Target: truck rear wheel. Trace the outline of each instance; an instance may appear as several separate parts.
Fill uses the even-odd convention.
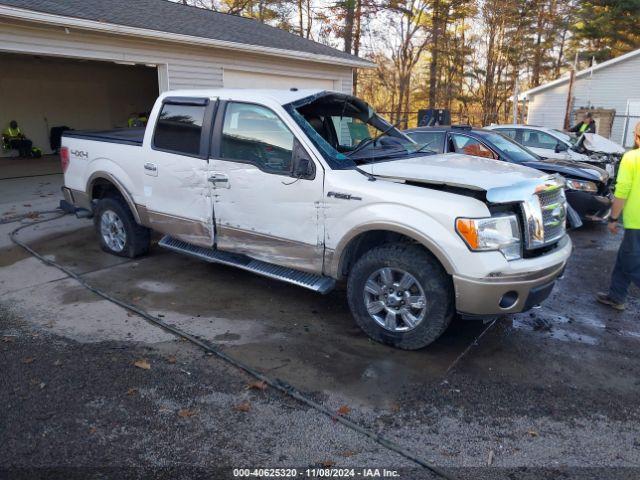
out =
[[[108,197],[99,200],[94,210],[94,222],[102,250],[114,255],[133,258],[146,254],[149,250],[150,240],[150,230],[137,224],[127,204],[120,197]]]
[[[445,271],[433,256],[416,244],[388,244],[373,249],[364,254],[354,265],[348,277],[347,292],[349,304],[357,324],[373,340],[407,350],[420,349],[430,344],[440,337],[452,320],[454,313],[453,287]]]

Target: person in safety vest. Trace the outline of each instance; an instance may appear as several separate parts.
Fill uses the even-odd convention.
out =
[[[129,118],[127,122],[129,128],[142,127],[146,126],[148,119],[148,115],[144,113],[132,113]]]
[[[585,133],[596,133],[596,124],[590,112],[587,112],[583,117],[582,121],[577,124],[568,131],[581,135]]]
[[[618,225],[621,215],[624,227],[624,235],[618,253],[611,279],[609,291],[598,293],[596,297],[597,301],[617,310],[624,310],[629,288],[632,283],[640,288],[640,122],[635,127],[634,134],[636,148],[627,152],[622,158],[616,180],[615,196],[609,220],[609,231],[615,235],[618,231]]]
[[[26,138],[19,127],[16,121],[12,120],[2,134],[5,145],[10,149],[18,150],[20,157],[30,157],[32,149],[32,141]]]

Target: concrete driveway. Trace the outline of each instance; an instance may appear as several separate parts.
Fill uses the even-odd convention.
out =
[[[90,284],[163,318],[167,322],[223,348],[224,352],[272,377],[287,382],[330,409],[391,440],[418,457],[435,463],[460,478],[556,478],[560,471],[569,478],[601,478],[604,467],[608,478],[634,478],[640,474],[639,381],[640,307],[636,289],[625,313],[615,313],[594,303],[593,294],[606,286],[619,239],[610,237],[602,225],[590,225],[572,234],[576,249],[563,280],[542,308],[487,324],[458,320],[433,346],[418,352],[402,352],[369,341],[353,322],[342,290],[323,296],[234,269],[205,263],[153,247],[150,256],[132,261],[100,252],[90,221],[68,216],[21,231],[20,238],[43,254],[83,275]],[[85,474],[93,469],[130,469],[169,477],[175,467],[192,469],[193,476],[217,473],[213,478],[231,477],[233,467],[277,467],[339,466],[400,469],[401,478],[437,478],[410,460],[302,404],[271,389],[262,390],[251,377],[83,288],[74,280],[10,244],[7,234],[21,223],[0,224],[0,368],[4,376],[0,396],[5,415],[0,416],[0,468],[66,468],[67,474]],[[25,176],[0,180],[0,218],[57,206],[61,175]]]

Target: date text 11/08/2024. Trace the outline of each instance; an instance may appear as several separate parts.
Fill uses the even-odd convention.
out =
[[[309,468],[303,469],[281,468],[260,468],[256,469],[233,469],[233,477],[262,478],[266,478],[270,477],[275,478],[376,478],[398,478],[400,475],[397,470],[376,468],[364,468],[360,469],[346,468]]]

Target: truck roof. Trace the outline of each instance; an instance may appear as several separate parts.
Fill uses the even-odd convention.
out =
[[[187,97],[218,98],[224,100],[253,101],[258,102],[270,101],[284,105],[300,99],[321,93],[326,90],[319,89],[241,89],[222,88],[218,89],[178,90],[167,91],[160,95],[161,100],[168,97]]]

